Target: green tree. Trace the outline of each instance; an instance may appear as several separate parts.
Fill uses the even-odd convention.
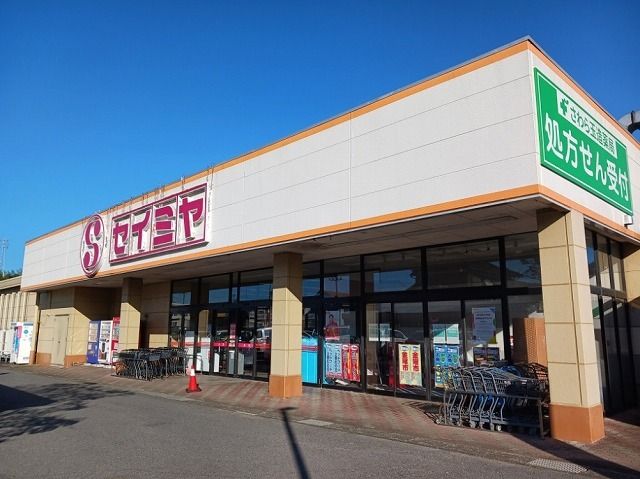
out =
[[[0,274],[0,280],[8,279],[14,277],[21,276],[23,270],[19,269],[17,270],[8,270],[1,273]]]

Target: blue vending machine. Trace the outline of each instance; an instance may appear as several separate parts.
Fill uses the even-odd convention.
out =
[[[87,362],[90,364],[99,364],[99,333],[100,325],[101,321],[89,321],[89,329],[87,351]]]
[[[317,373],[318,365],[318,337],[302,337],[302,382],[316,384],[318,379]]]

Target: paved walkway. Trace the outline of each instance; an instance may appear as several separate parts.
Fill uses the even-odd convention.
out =
[[[618,417],[606,419],[606,438],[593,445],[574,444],[528,436],[435,425],[433,420],[439,405],[422,401],[345,391],[305,387],[303,397],[285,400],[268,397],[266,382],[245,380],[214,376],[197,376],[203,392],[187,394],[185,390],[188,378],[184,376],[153,380],[149,382],[113,376],[109,368],[81,366],[66,369],[37,366],[2,366],[3,368],[17,368],[21,371],[79,381],[89,381],[121,389],[196,401],[215,407],[269,417],[282,418],[282,408],[287,408],[290,419],[367,435],[408,442],[516,463],[525,464],[537,459],[567,462],[579,465],[608,477],[638,477],[640,473],[640,457],[638,446],[640,442],[640,410],[635,410]]]

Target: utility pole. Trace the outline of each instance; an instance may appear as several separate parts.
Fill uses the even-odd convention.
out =
[[[4,278],[4,274],[5,260],[6,251],[8,248],[8,240],[4,239],[3,239],[1,240],[0,241],[0,248],[1,252],[0,261],[0,277]]]

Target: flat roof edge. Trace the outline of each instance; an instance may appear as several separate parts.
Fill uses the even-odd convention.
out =
[[[341,113],[296,131],[291,134],[255,149],[207,167],[194,173],[135,196],[127,200],[122,201],[101,211],[97,211],[80,219],[37,236],[24,243],[28,245],[56,233],[72,227],[83,222],[93,214],[104,214],[114,209],[125,206],[129,203],[133,203],[148,195],[156,194],[159,190],[174,188],[180,183],[185,183],[202,177],[240,162],[244,158],[250,159],[265,150],[269,151],[279,144],[298,136],[306,134],[329,123],[335,122],[347,116],[413,88],[459,69],[465,67],[520,44],[528,42],[536,45],[531,37],[526,36],[451,67],[428,76],[380,96]]]
[[[378,104],[382,107],[384,102],[433,80],[469,66],[521,44],[530,45],[545,59],[549,62],[592,103],[629,139],[640,148],[640,142],[624,129],[610,113],[605,109],[576,81],[559,65],[549,56],[531,36],[527,35],[483,54],[421,79],[343,112],[326,119],[265,145],[216,164],[209,166],[190,175],[160,186],[156,188],[116,204],[96,213],[105,214],[112,210],[126,206],[165,189],[171,189],[187,182],[193,181],[221,170],[252,159],[261,154],[269,152],[311,135],[324,126],[329,127],[347,120],[360,111]],[[82,218],[26,241],[25,245],[29,245],[42,239],[80,224],[92,215],[88,215]]]

